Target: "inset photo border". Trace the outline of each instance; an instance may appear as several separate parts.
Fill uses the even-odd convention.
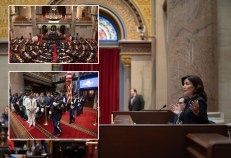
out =
[[[10,133],[9,138],[15,140],[20,139],[24,140],[33,139],[47,139],[51,140],[55,139],[80,140],[99,140],[99,111],[99,105],[98,101],[99,97],[99,71],[65,71],[60,72],[52,71],[33,71],[35,72],[27,71],[24,72],[20,71],[9,71],[8,75],[9,77],[9,117],[10,115],[9,124]]]
[[[9,57],[9,64],[37,63],[56,64],[99,64],[99,50],[98,29],[99,9],[99,5],[23,5],[9,5],[8,9],[9,17],[9,43],[8,47]]]

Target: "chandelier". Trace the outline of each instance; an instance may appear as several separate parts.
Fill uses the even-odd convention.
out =
[[[56,6],[51,6],[50,10],[47,16],[46,16],[49,21],[47,22],[54,23],[59,23],[59,21],[62,17],[63,16],[59,14],[58,7]]]

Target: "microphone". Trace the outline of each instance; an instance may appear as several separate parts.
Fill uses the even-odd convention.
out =
[[[162,108],[159,109],[159,111],[165,108],[166,108],[167,105],[163,105]]]

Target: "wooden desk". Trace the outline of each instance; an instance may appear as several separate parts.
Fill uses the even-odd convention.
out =
[[[133,120],[132,120],[130,115],[116,115],[113,123],[116,124],[134,124]]]
[[[190,158],[230,158],[231,156],[231,139],[222,135],[215,133],[191,133],[186,136],[188,140],[187,155]]]
[[[99,156],[101,158],[148,158],[186,158],[186,152],[187,142],[186,135],[189,133],[210,133],[208,132],[216,133],[227,136],[227,125],[176,125],[172,124],[152,125],[148,124],[142,125],[137,124],[135,125],[118,125],[114,124],[108,125],[102,125],[101,123],[99,130],[99,135],[100,137],[98,146]]]
[[[58,37],[54,36],[56,37],[42,37],[42,40],[65,40],[65,37]]]

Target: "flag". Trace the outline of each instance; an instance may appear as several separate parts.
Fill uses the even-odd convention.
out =
[[[67,104],[71,103],[72,99],[72,72],[67,72],[66,77],[66,83],[67,97]]]

